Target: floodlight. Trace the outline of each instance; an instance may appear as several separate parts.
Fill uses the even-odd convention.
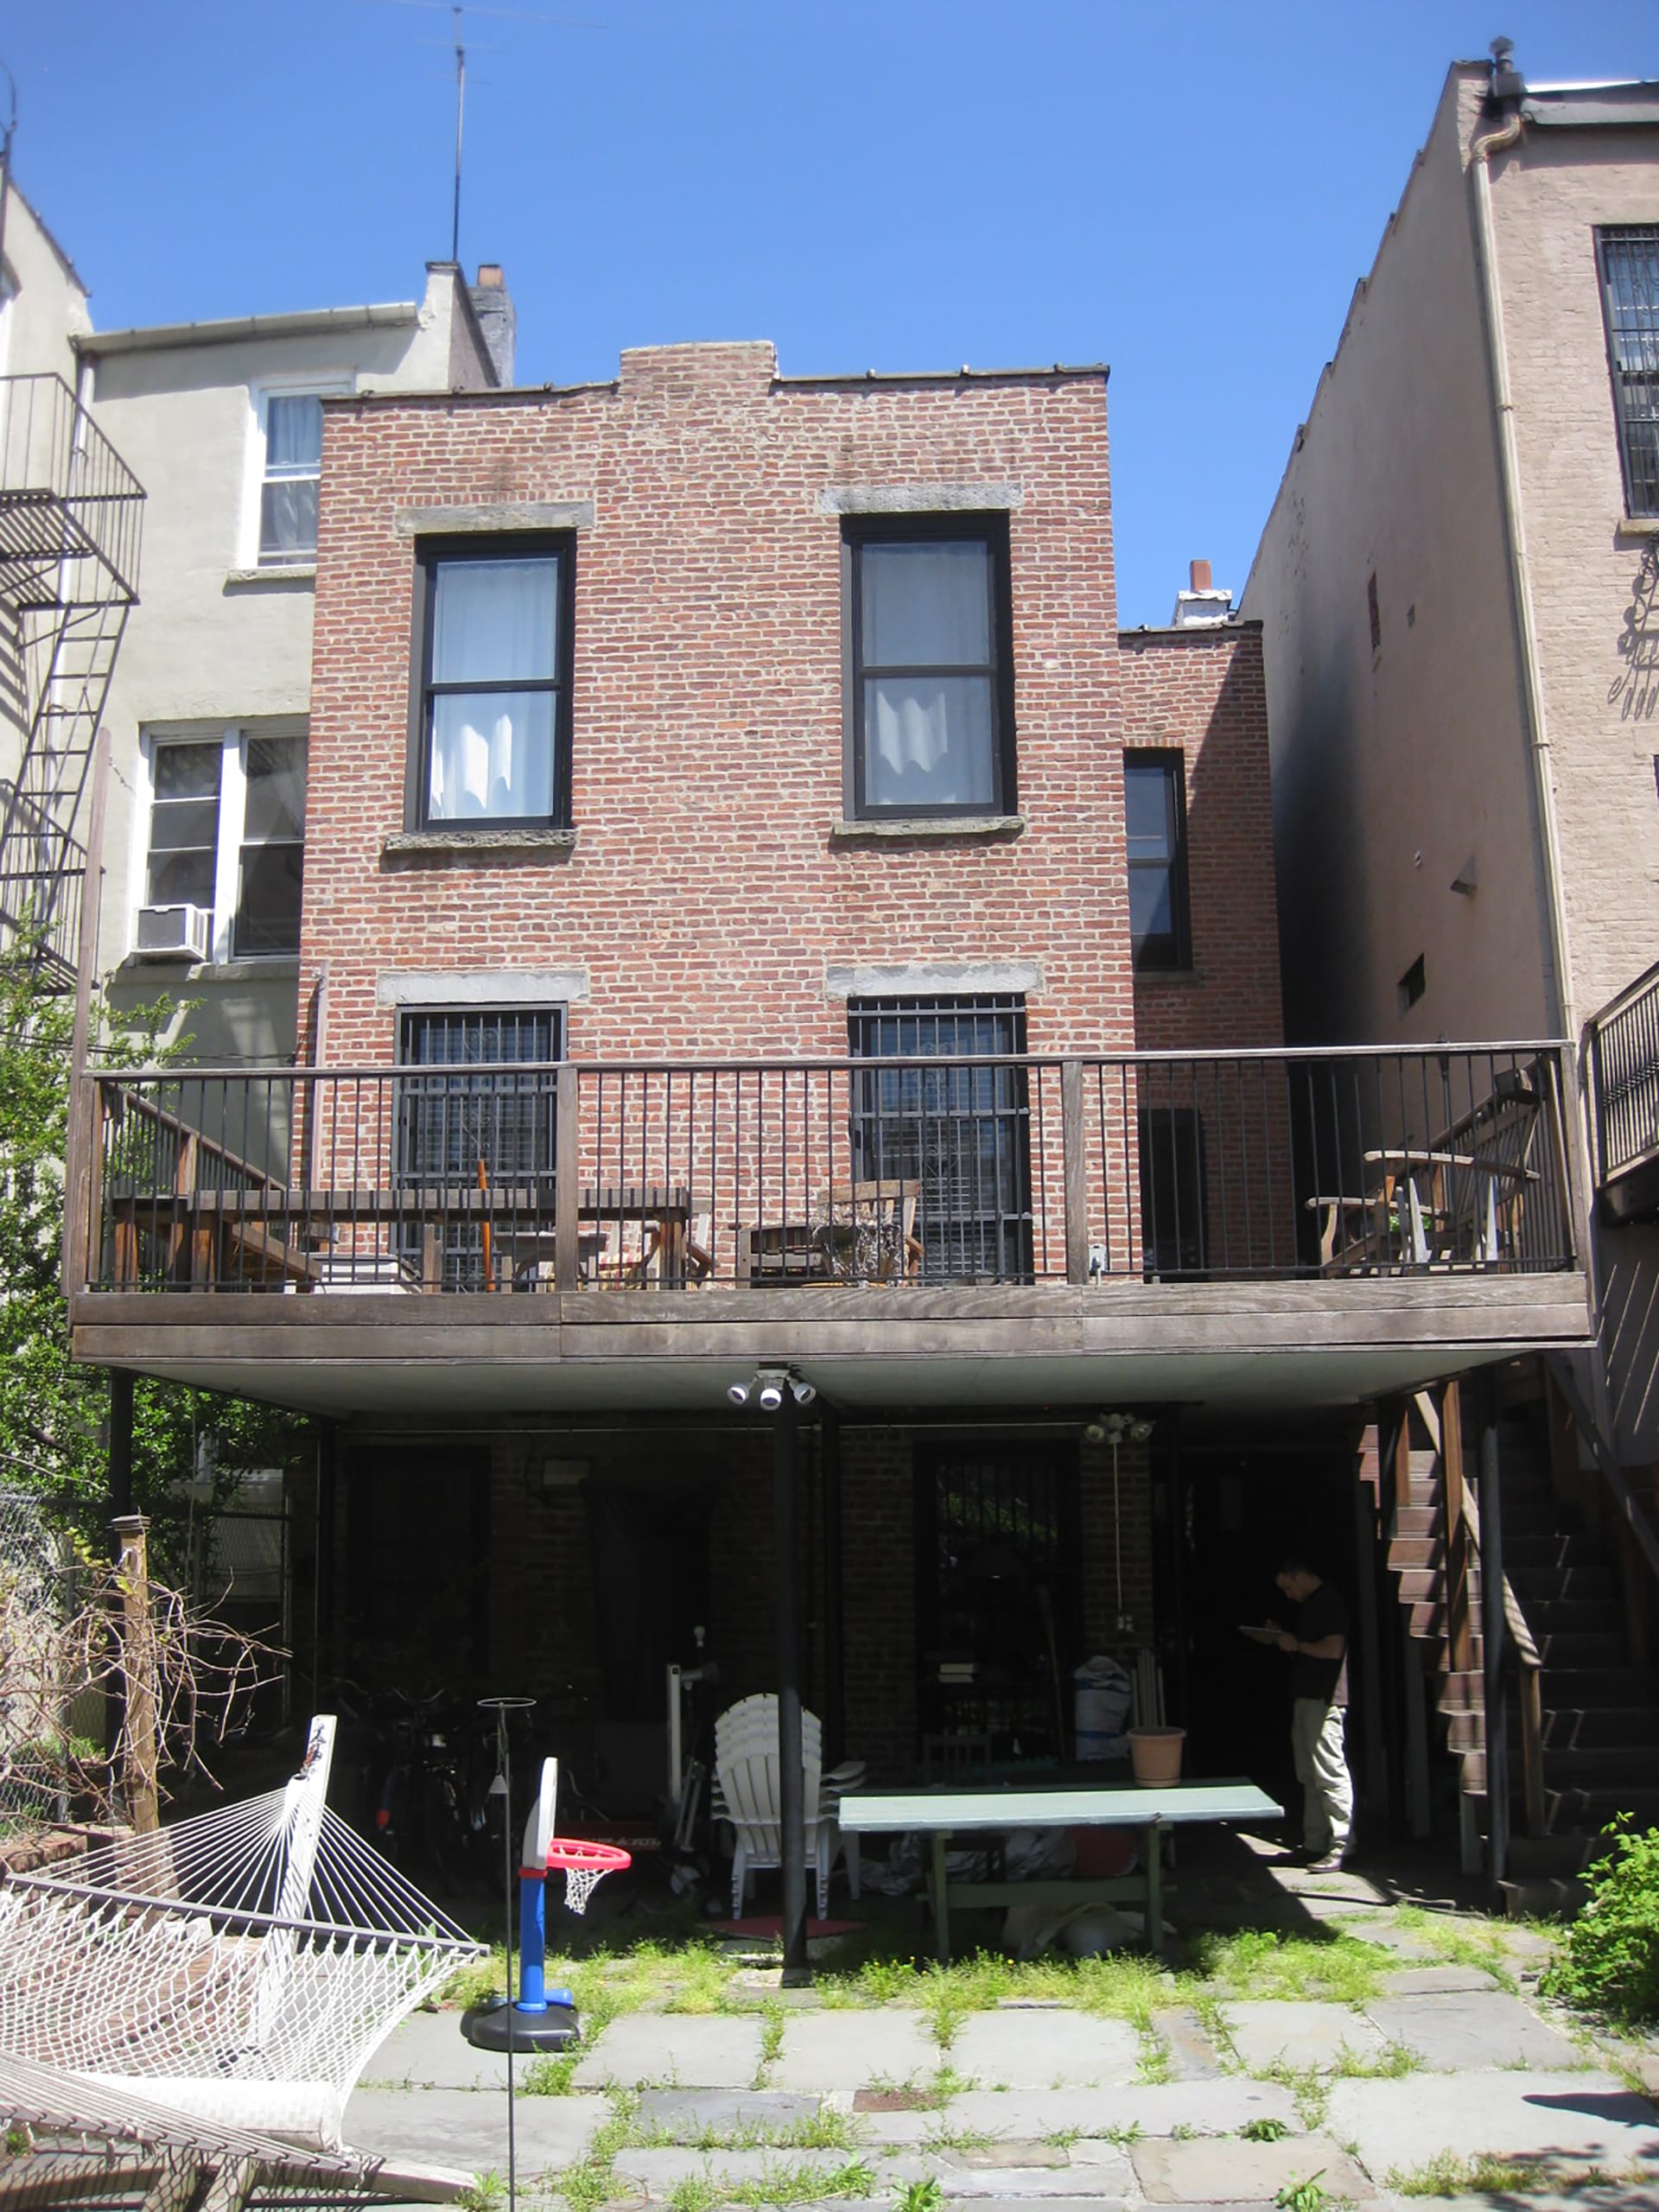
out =
[[[727,1395],[734,1407],[742,1408],[747,1404],[751,1393],[751,1385],[742,1382],[734,1382],[728,1387]]]
[[[761,1382],[758,1395],[758,1402],[761,1409],[769,1413],[777,1411],[783,1402],[784,1387],[777,1378],[769,1376]]]
[[[813,1402],[817,1394],[816,1387],[804,1378],[791,1374],[790,1377],[790,1389],[797,1404],[804,1407]]]

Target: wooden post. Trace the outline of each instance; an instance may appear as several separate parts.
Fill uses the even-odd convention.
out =
[[[574,1292],[579,1285],[580,1215],[578,1096],[577,1069],[567,1062],[557,1068],[556,1078],[555,1180],[555,1291],[560,1294]]]
[[[118,1541],[121,1617],[118,1632],[120,1678],[124,1692],[123,1783],[130,1821],[137,1834],[153,1834],[159,1827],[156,1688],[150,1618],[146,1520],[140,1515],[125,1515],[113,1523]]]
[[[1484,1735],[1488,1815],[1488,1877],[1494,1893],[1506,1875],[1510,1826],[1507,1688],[1504,1663],[1508,1636],[1503,1600],[1503,1521],[1496,1410],[1488,1386],[1481,1429],[1479,1497],[1483,1585]]]
[[[1410,1401],[1402,1397],[1396,1401],[1397,1421],[1393,1432],[1395,1500],[1396,1507],[1410,1507],[1414,1503],[1410,1453]]]
[[[1470,1546],[1465,1507],[1459,1386],[1454,1378],[1443,1384],[1440,1405],[1440,1443],[1445,1521],[1445,1563],[1444,1588],[1448,1656],[1452,1672],[1468,1673],[1472,1668],[1472,1638],[1470,1615]]]
[[[1064,1209],[1066,1274],[1068,1284],[1081,1285],[1089,1281],[1088,1199],[1084,1124],[1083,1065],[1079,1060],[1066,1059],[1061,1065],[1061,1091],[1064,1173]]]
[[[1378,1447],[1376,1427],[1370,1425],[1355,1459],[1351,1491],[1355,1543],[1355,1586],[1357,1605],[1358,1666],[1350,1686],[1351,1700],[1357,1686],[1362,1730],[1360,1760],[1363,1780],[1361,1798],[1370,1810],[1382,1810],[1388,1800],[1388,1781],[1376,1586],[1378,1527],[1374,1499],[1363,1471],[1368,1457],[1374,1462]]]
[[[1546,1834],[1547,1815],[1542,1744],[1541,1669],[1535,1664],[1522,1663],[1519,1679],[1525,1821],[1528,1835],[1541,1838]]]

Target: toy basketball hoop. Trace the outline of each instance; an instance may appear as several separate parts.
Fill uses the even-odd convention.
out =
[[[626,1869],[632,1863],[631,1853],[623,1848],[589,1840],[552,1838],[546,1846],[544,1864],[548,1872],[563,1871],[565,1876],[564,1906],[575,1916],[583,1915],[595,1885],[607,1874]]]

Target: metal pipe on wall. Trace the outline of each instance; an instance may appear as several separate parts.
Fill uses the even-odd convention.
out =
[[[774,1561],[778,1677],[783,1961],[782,1982],[785,1986],[804,1986],[812,1980],[807,1949],[804,1783],[800,1681],[800,1645],[797,1549],[797,1412],[792,1391],[785,1388],[775,1414],[773,1503]]]

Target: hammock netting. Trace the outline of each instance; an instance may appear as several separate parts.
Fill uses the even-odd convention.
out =
[[[255,2212],[255,2208],[280,2207],[286,2212],[454,2197],[461,2178],[388,2171],[383,2161],[353,2153],[306,2151],[255,2134],[194,2121],[165,2107],[35,2063],[0,2054],[0,2203],[10,2212],[55,2212],[63,2206],[107,2208],[107,2212],[176,2212],[209,2202],[217,2212]]]
[[[0,2051],[114,2083],[136,2082],[164,2103],[212,2120],[338,2143],[345,2102],[371,2053],[401,2018],[482,1948],[322,1803],[329,1747],[316,1722],[306,1770],[284,1789],[95,1849],[83,1858],[12,1877],[0,1891]]]

